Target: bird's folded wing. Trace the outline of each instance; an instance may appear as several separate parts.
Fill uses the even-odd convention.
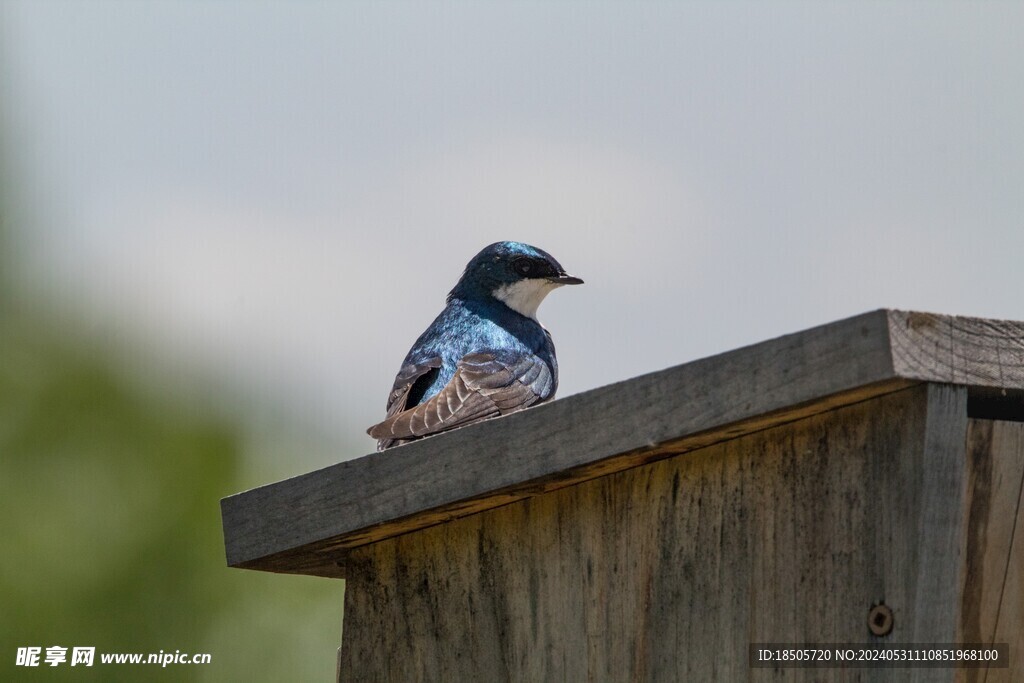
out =
[[[503,360],[490,353],[468,354],[460,360],[453,378],[439,393],[423,403],[412,408],[391,414],[387,419],[368,430],[369,435],[378,439],[399,439],[423,436],[462,426],[488,418],[522,409],[550,397],[553,390],[553,379],[547,364],[533,355]],[[404,400],[391,405],[404,404]]]
[[[401,412],[405,409],[408,397],[415,384],[419,381],[427,380],[429,383],[428,375],[438,370],[442,365],[442,358],[433,356],[418,363],[408,363],[403,365],[395,379],[392,390],[387,400],[387,418]]]

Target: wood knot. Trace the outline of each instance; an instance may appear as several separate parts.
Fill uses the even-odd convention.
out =
[[[935,327],[939,316],[929,313],[912,311],[907,313],[906,321],[907,327],[914,330],[929,327]]]

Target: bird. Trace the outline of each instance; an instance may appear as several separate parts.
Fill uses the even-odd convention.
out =
[[[366,431],[378,441],[377,451],[547,402],[554,397],[558,383],[558,366],[553,338],[537,318],[537,309],[548,293],[561,286],[583,284],[583,279],[567,274],[557,260],[544,250],[521,242],[503,241],[488,245],[469,261],[460,279],[447,296],[445,308],[415,342],[401,365],[388,398],[386,418]]]

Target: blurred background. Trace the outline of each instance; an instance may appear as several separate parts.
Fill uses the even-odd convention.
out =
[[[413,340],[435,316],[467,260],[489,242],[511,238],[543,247],[588,284],[553,294],[540,311],[559,348],[562,396],[880,307],[1024,319],[1020,266],[1024,248],[1024,4],[1013,2],[645,2],[71,2],[0,0],[0,661],[3,680],[329,680],[340,635],[343,582],[226,569],[217,503],[222,496],[373,451],[364,428],[380,419],[394,373]],[[106,652],[210,652],[212,665],[140,670],[125,666],[14,668],[17,646],[92,645]]]

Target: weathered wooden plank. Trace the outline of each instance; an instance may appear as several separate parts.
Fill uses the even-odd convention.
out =
[[[969,682],[1009,683],[1019,680],[1024,666],[1020,659],[1024,653],[1024,508],[1021,501],[1024,490],[1024,423],[986,420],[970,420],[968,437],[968,459],[970,476],[966,506],[966,535],[964,551],[965,562],[960,598],[959,641],[986,644],[1009,643],[1011,656],[1017,658],[1010,669],[974,669],[962,671],[961,680]]]
[[[519,500],[907,387],[917,381],[1003,383],[1008,388],[1024,388],[1024,324],[887,311],[877,311],[580,394],[533,409],[334,466],[224,499],[222,505],[228,562],[231,566],[339,577],[344,550]]]
[[[914,596],[906,617],[913,620],[913,630],[920,643],[955,643],[959,625],[959,597],[961,570],[960,554],[966,533],[962,518],[968,478],[966,450],[968,420],[966,387],[947,384],[928,384],[924,444],[920,452],[902,453],[905,457],[912,454],[919,459],[918,520],[909,527],[915,530],[913,551],[919,570],[913,582]],[[906,680],[918,682],[952,679],[952,671],[918,668],[907,673]]]
[[[963,389],[920,386],[703,448],[692,456],[658,461],[461,519],[351,550],[341,680],[378,681],[437,680],[548,680],[581,681],[777,680],[780,672],[747,667],[749,642],[926,642],[956,627],[956,607],[936,604],[949,590],[940,583],[949,575],[957,584],[960,555],[942,550],[959,538],[960,519],[948,519],[929,488],[962,489],[940,433],[952,434],[967,417]],[[784,680],[907,680],[909,670],[787,669]],[[871,605],[883,600],[896,614],[893,633],[882,640],[869,635],[866,619]],[[952,681],[952,669],[932,669],[924,678]],[[922,586],[936,587],[937,595],[924,594]],[[952,428],[936,423],[949,418]]]
[[[901,311],[888,311],[894,371],[900,377],[932,382],[1004,389],[1024,389],[1024,322],[941,315],[928,313]]]

